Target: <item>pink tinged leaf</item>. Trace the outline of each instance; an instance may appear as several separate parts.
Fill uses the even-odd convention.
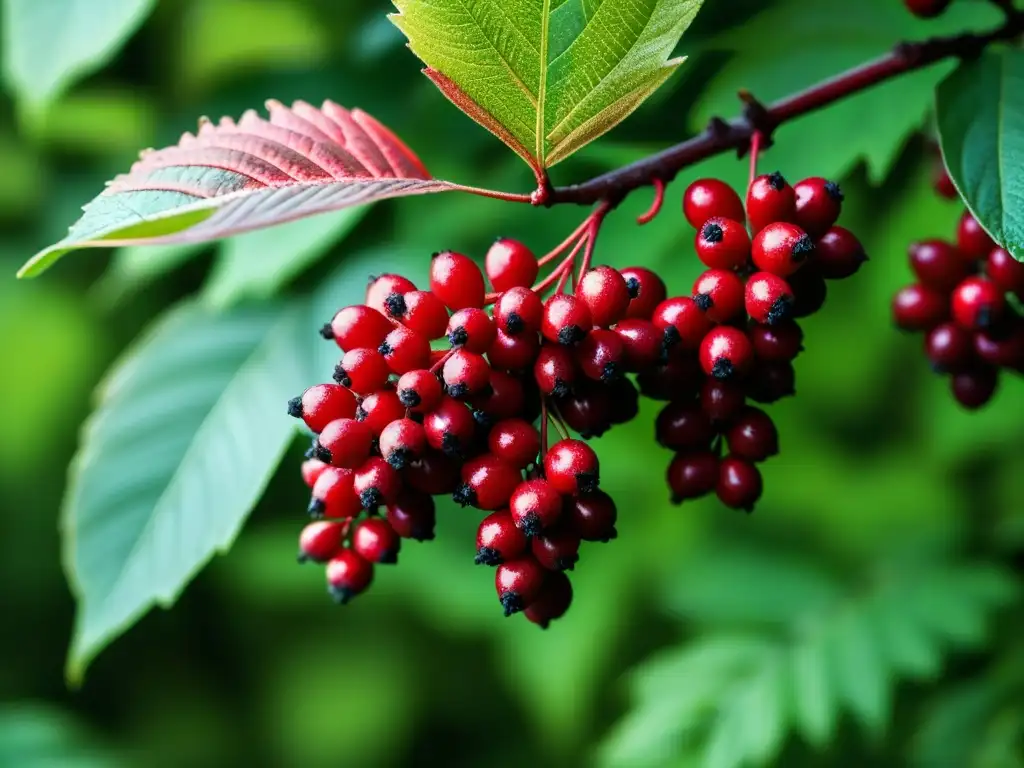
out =
[[[212,240],[321,213],[389,198],[453,190],[478,191],[433,178],[415,154],[387,128],[360,109],[348,110],[328,100],[319,109],[301,100],[290,107],[268,100],[266,119],[250,109],[237,122],[227,117],[215,123],[203,118],[195,134],[185,133],[176,146],[143,152],[127,173],[114,178],[97,198],[84,207],[84,213],[62,241],[34,256],[19,272],[20,277],[36,276],[65,253],[76,248],[144,244],[192,243]]]

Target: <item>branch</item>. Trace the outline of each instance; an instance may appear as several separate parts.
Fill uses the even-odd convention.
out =
[[[773,131],[783,123],[813,112],[869,88],[950,58],[970,59],[979,55],[992,43],[1012,40],[1024,33],[1024,10],[1017,10],[1009,3],[999,3],[1007,14],[1003,26],[984,34],[963,34],[917,42],[901,42],[888,54],[842,73],[765,107],[743,93],[745,105],[743,116],[728,122],[714,117],[705,132],[649,157],[579,184],[548,189],[536,203],[548,206],[565,203],[591,205],[603,200],[614,206],[635,189],[652,184],[656,180],[668,183],[682,170],[703,160],[730,150],[737,150],[741,156],[747,151],[754,133],[760,133],[763,140],[762,147],[770,146]]]

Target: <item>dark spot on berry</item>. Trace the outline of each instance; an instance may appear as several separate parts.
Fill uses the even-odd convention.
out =
[[[393,352],[392,347],[385,341],[380,344],[378,348],[378,352],[385,357],[389,357]]]
[[[468,332],[462,326],[453,330],[448,336],[449,343],[454,347],[462,346],[466,344],[469,338]]]
[[[570,570],[574,570],[575,565],[579,559],[578,555],[573,555],[571,556],[561,557],[556,559],[555,564],[558,569],[563,571]]]
[[[333,329],[331,323],[325,323],[319,330],[319,335],[326,340],[331,340],[335,339]]]
[[[388,550],[380,554],[377,562],[381,564],[395,564],[398,560],[398,555],[396,551],[392,550]]]
[[[458,437],[449,433],[445,433],[442,438],[442,452],[450,458],[462,458],[463,452],[463,447]]]
[[[719,358],[714,364],[712,368],[712,374],[716,379],[723,380],[727,380],[733,378],[735,374],[735,369],[731,361],[727,358]]]
[[[804,234],[795,242],[792,249],[792,253],[794,261],[801,261],[814,252],[815,248],[813,241],[808,234]]]
[[[347,373],[340,363],[335,366],[332,378],[337,383],[343,386],[347,387],[351,386],[351,380]]]
[[[318,443],[314,447],[314,457],[326,464],[330,464],[332,459],[332,455],[330,451]]]
[[[564,346],[571,346],[576,344],[581,341],[586,336],[586,332],[577,325],[573,324],[565,327],[559,330],[557,337],[560,344]]]
[[[473,488],[468,483],[461,483],[452,494],[452,500],[464,507],[467,506],[474,506],[477,501],[477,495]]]
[[[302,402],[301,397],[297,397],[288,401],[287,411],[289,415],[295,418],[301,418],[303,414]]]
[[[840,187],[836,182],[828,181],[824,186],[826,194],[833,200],[840,203],[844,201],[844,195]]]
[[[387,463],[395,469],[400,470],[404,469],[414,457],[409,449],[399,448],[391,452],[386,459]]]
[[[604,544],[611,540],[619,538],[618,537],[617,529],[613,527],[609,532],[607,537],[601,540]]]
[[[580,472],[575,475],[576,482],[579,492],[585,494],[594,492],[598,490],[599,482],[599,474],[595,471]]]
[[[705,242],[714,243],[720,243],[724,238],[724,231],[721,226],[714,222],[707,222],[702,229],[702,237]]]
[[[357,407],[354,415],[357,421],[364,421],[368,417],[368,413],[361,405]]]
[[[472,411],[472,416],[475,422],[481,427],[488,430],[493,425],[494,421],[492,415],[483,410],[477,410]]]
[[[682,340],[678,329],[674,326],[671,325],[666,327],[663,333],[662,344],[663,349],[669,350],[678,344]]]
[[[603,366],[601,377],[601,381],[605,383],[613,383],[617,381],[623,376],[619,365],[615,362],[608,362]]]
[[[631,276],[626,282],[628,292],[631,299],[635,299],[640,296],[641,288],[641,283],[635,276]]]
[[[784,177],[779,171],[775,171],[767,176],[767,181],[769,185],[773,190],[778,191],[782,190],[786,185],[787,183]]]
[[[773,325],[788,319],[792,315],[793,302],[791,298],[787,296],[781,296],[772,305],[766,317],[766,324]]]
[[[447,392],[453,399],[464,399],[469,393],[469,389],[467,385],[462,383],[447,386]]]
[[[328,587],[328,593],[337,605],[346,605],[355,595],[353,591],[347,588],[334,586],[333,585]]]
[[[551,393],[552,396],[559,399],[568,397],[571,395],[572,391],[569,385],[561,379],[556,378]]]
[[[384,501],[383,497],[379,490],[375,488],[369,488],[360,493],[359,497],[361,505],[364,510],[373,510],[380,506]]]
[[[505,616],[508,617],[523,610],[525,607],[522,599],[517,593],[509,592],[501,595],[500,600]]]
[[[401,318],[407,313],[407,306],[403,295],[393,292],[386,297],[384,303],[387,311],[389,315],[395,318]]]
[[[314,519],[322,519],[326,510],[326,505],[321,500],[313,498],[310,502],[307,508],[307,512],[310,517]]]
[[[541,521],[538,515],[534,513],[527,513],[522,520],[521,530],[527,538],[532,538],[540,533],[542,529]]]
[[[492,548],[484,547],[480,547],[474,559],[475,564],[480,565],[495,566],[500,565],[503,561],[498,551]]]
[[[990,307],[984,306],[979,308],[976,315],[975,324],[978,329],[985,330],[993,328],[995,324],[995,317]]]
[[[417,406],[421,403],[421,399],[418,393],[412,389],[407,388],[398,390],[397,395],[402,405],[407,408],[413,408]]]
[[[521,316],[514,312],[508,314],[506,321],[506,333],[514,336],[521,332],[524,328],[525,324]]]
[[[709,294],[694,294],[692,298],[694,302],[698,307],[700,309],[705,312],[714,306],[713,300]]]

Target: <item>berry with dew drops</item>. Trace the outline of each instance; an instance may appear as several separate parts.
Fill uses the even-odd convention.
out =
[[[589,310],[592,325],[599,328],[606,328],[616,323],[626,315],[631,299],[629,289],[622,274],[610,267],[598,266],[585,273],[576,288],[576,294],[586,305]]]
[[[543,459],[544,475],[548,482],[558,491],[563,494],[589,493],[597,490],[599,482],[599,464],[597,455],[592,448],[583,441],[572,439],[565,439],[551,446]]]
[[[526,553],[529,548],[529,540],[516,523],[508,510],[500,510],[492,513],[482,520],[477,531],[475,564],[495,566],[505,562],[514,560]]]

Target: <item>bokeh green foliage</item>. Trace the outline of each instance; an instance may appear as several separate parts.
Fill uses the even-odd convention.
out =
[[[798,360],[798,396],[774,406],[784,452],[765,466],[766,498],[750,519],[724,510],[714,501],[670,507],[660,474],[669,456],[651,440],[655,405],[646,403],[639,419],[596,441],[606,486],[623,508],[617,541],[583,551],[572,612],[546,632],[497,612],[489,573],[471,563],[476,515],[445,506],[434,543],[406,546],[399,568],[382,569],[372,591],[341,611],[328,602],[318,569],[295,566],[293,555],[306,495],[295,474],[303,445],[297,439],[229,554],[210,563],[170,611],[155,610],[95,660],[82,689],[69,693],[62,674],[74,610],[62,572],[57,519],[69,466],[101,375],[162,313],[185,302],[226,322],[277,303],[313,313],[326,292],[358,293],[367,273],[383,266],[421,275],[430,252],[450,246],[480,256],[495,235],[517,236],[539,251],[559,241],[583,213],[570,207],[541,210],[453,194],[388,202],[348,221],[343,213],[207,248],[87,252],[69,258],[43,280],[16,285],[12,274],[28,254],[57,239],[85,202],[142,147],[171,143],[201,115],[239,114],[268,98],[334,101],[367,109],[403,136],[437,176],[503,189],[527,190],[532,178],[520,161],[436,94],[384,16],[391,4],[298,0],[183,0],[163,2],[109,65],[40,108],[28,109],[9,79],[0,127],[0,306],[0,496],[5,617],[0,638],[0,765],[466,765],[733,766],[738,764],[1003,768],[1021,765],[1024,752],[1024,615],[1019,584],[1024,550],[1021,384],[1009,378],[988,410],[970,416],[958,410],[919,354],[919,340],[892,332],[887,313],[892,292],[907,280],[906,242],[951,233],[959,210],[928,191],[931,157],[919,135],[939,70],[785,127],[763,162],[790,174],[841,174],[848,201],[844,223],[862,235],[872,259],[853,280],[832,286],[826,311],[806,323],[806,353]],[[928,27],[893,16],[889,0],[873,0],[837,11],[831,0],[709,1],[685,43],[692,62],[628,122],[557,169],[556,182],[580,179],[676,142],[713,111],[731,112],[735,88],[744,84],[771,98],[809,83]],[[597,251],[600,262],[654,266],[676,290],[686,291],[699,270],[677,199],[687,180],[711,174],[742,184],[745,164],[722,156],[682,173],[661,218],[641,229],[631,221],[649,202],[639,191],[608,220]],[[167,342],[167,357],[210,340],[186,326]],[[115,471],[144,475],[146,450],[125,450]],[[962,0],[962,14],[984,23],[987,6]],[[208,470],[232,479],[229,456]]]

